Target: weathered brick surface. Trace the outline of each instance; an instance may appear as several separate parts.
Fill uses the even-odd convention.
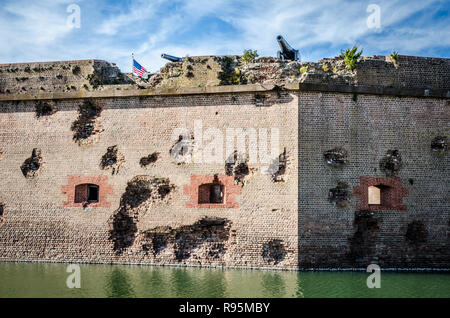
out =
[[[270,174],[262,174],[259,164],[249,164],[255,171],[247,180],[243,188],[237,185],[231,188],[237,208],[194,207],[186,208],[192,197],[184,192],[184,187],[191,185],[191,175],[213,176],[217,174],[227,180],[234,177],[225,176],[225,154],[221,163],[188,163],[178,165],[169,152],[175,141],[172,137],[173,129],[186,127],[193,134],[194,120],[202,120],[203,132],[210,128],[220,129],[224,136],[224,155],[226,128],[280,128],[280,154],[285,146],[288,153],[297,154],[297,102],[295,96],[284,92],[279,99],[275,93],[266,95],[271,107],[256,107],[254,94],[228,94],[163,97],[107,98],[94,100],[104,108],[98,120],[104,129],[96,142],[88,145],[80,145],[74,141],[70,125],[78,118],[78,108],[84,100],[62,100],[57,102],[58,111],[49,116],[37,118],[35,114],[35,101],[2,103],[0,143],[4,153],[1,163],[0,177],[3,181],[0,187],[0,200],[5,204],[4,221],[0,228],[0,260],[43,260],[79,262],[209,265],[224,266],[297,268],[297,162],[294,154],[289,163],[289,171],[293,172],[286,181],[274,183]],[[226,252],[219,258],[201,256],[212,254],[200,251],[210,245],[199,245],[188,259],[176,260],[173,247],[170,243],[165,250],[155,256],[144,248],[148,243],[141,234],[154,228],[167,226],[177,229],[194,224],[206,216],[225,218],[230,222],[230,234],[225,242]],[[167,201],[154,201],[145,211],[128,214],[136,217],[133,222],[138,226],[133,244],[120,255],[115,254],[110,236],[114,216],[129,180],[140,175],[168,178],[175,187]],[[90,204],[84,209],[79,203],[69,204],[75,186],[78,182],[100,184],[100,204]],[[19,167],[34,148],[41,148],[45,164],[37,177],[26,180]],[[124,156],[125,165],[114,175],[101,169],[99,163],[107,148],[115,144]],[[284,258],[275,264],[263,258],[263,245],[272,240],[281,240],[287,252]],[[160,153],[156,162],[144,168],[140,164],[140,158],[154,152]],[[102,188],[113,187],[107,196],[108,208],[102,197]],[[101,182],[95,182],[98,176]]]
[[[435,136],[449,134],[449,100],[436,99],[402,98],[387,96],[358,95],[356,103],[351,94],[299,92],[299,103],[299,264],[300,268],[365,267],[371,260],[383,267],[406,268],[428,267],[445,268],[450,267],[449,232],[450,211],[449,184],[449,158],[447,153],[437,154],[431,150],[431,142]],[[365,204],[355,194],[346,207],[335,206],[327,200],[329,190],[340,181],[346,182],[351,188],[360,187],[360,177],[379,177],[382,181],[387,177],[380,171],[379,163],[388,149],[398,149],[403,159],[403,166],[397,175],[410,195],[403,197],[404,210],[378,210],[373,212],[380,228],[374,235],[372,254],[362,257],[355,257],[350,253],[351,241],[357,229],[354,223],[358,205]],[[405,237],[408,224],[418,219],[425,224],[429,234],[426,243],[418,246],[410,244]],[[348,163],[340,168],[327,165],[323,153],[338,146],[344,147],[348,152]]]
[[[289,268],[335,268],[366,267],[372,260],[384,268],[450,268],[450,233],[449,160],[448,151],[432,151],[431,142],[438,136],[449,136],[450,104],[448,98],[398,97],[381,93],[387,87],[448,90],[448,74],[439,70],[448,68],[448,59],[427,59],[400,56],[400,68],[375,58],[361,61],[355,76],[358,84],[371,86],[375,95],[334,92],[338,87],[326,92],[300,89],[248,92],[217,87],[217,93],[187,93],[145,96],[136,92],[117,91],[113,94],[107,90],[92,100],[104,109],[94,122],[101,130],[88,144],[73,141],[72,123],[79,117],[79,107],[85,100],[73,94],[51,101],[52,111],[40,116],[36,114],[36,101],[2,101],[0,107],[0,201],[3,208],[0,223],[0,260],[38,260],[80,262],[164,264]],[[262,173],[266,166],[248,162],[249,173],[234,185],[232,203],[225,198],[224,205],[198,204],[196,185],[213,180],[217,174],[229,188],[235,171],[226,171],[225,154],[222,162],[178,164],[169,154],[179,134],[173,134],[175,128],[187,128],[194,142],[200,142],[193,129],[195,120],[202,120],[203,132],[210,128],[218,129],[224,135],[224,155],[226,128],[280,129],[280,154],[289,159],[281,177]],[[80,203],[72,203],[75,187],[79,182],[100,184],[100,202],[82,207]],[[378,184],[391,186],[389,210],[367,205],[366,186]],[[388,176],[380,168],[380,162],[390,150],[397,150],[403,162],[395,176]],[[20,167],[34,149],[40,149],[42,164],[34,178],[25,178]],[[113,173],[100,167],[105,150],[113,146],[120,150],[120,169]],[[145,176],[145,180],[168,180],[169,184],[159,188],[134,188],[124,195],[128,182],[137,176]],[[345,149],[346,157],[339,165],[329,165],[323,153],[332,149]],[[329,191],[349,188],[344,201],[329,200]],[[159,153],[156,160],[143,168],[140,159],[152,153]],[[114,248],[113,235],[125,241],[121,253]]]

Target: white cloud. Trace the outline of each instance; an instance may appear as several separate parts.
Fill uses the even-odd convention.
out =
[[[169,2],[160,0],[144,1],[135,1],[128,7],[119,2],[114,8],[107,2],[102,4],[87,2],[78,3],[82,10],[82,29],[73,31],[65,25],[66,16],[65,7],[75,1],[65,0],[54,1],[46,0],[38,5],[25,0],[17,2],[9,1],[0,10],[0,37],[4,43],[0,56],[2,62],[33,60],[99,58],[117,63],[125,71],[129,71],[131,51],[135,53],[138,60],[153,72],[166,63],[159,57],[162,52],[180,56],[191,55],[241,54],[244,49],[257,49],[260,54],[275,56],[278,46],[275,39],[276,35],[282,34],[292,46],[300,49],[303,60],[316,60],[322,57],[339,54],[339,50],[356,43],[364,48],[365,55],[396,51],[402,54],[418,54],[444,48],[447,53],[450,46],[449,21],[434,22],[432,13],[446,3],[442,1],[415,1],[386,0],[359,2],[352,2],[344,0],[286,1],[230,1],[194,0],[186,1],[174,0]],[[367,29],[366,21],[368,14],[365,9],[372,2],[380,5],[382,30]],[[214,18],[228,24],[236,32],[209,29],[204,22]],[[417,19],[406,24],[402,21],[416,14]]]

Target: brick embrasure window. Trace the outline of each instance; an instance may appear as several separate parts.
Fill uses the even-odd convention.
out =
[[[192,175],[190,184],[184,186],[184,194],[190,195],[190,200],[186,204],[186,208],[238,208],[238,204],[235,200],[234,195],[238,195],[241,194],[241,187],[234,184],[234,176],[222,175]],[[219,192],[223,193],[220,195],[217,193]]]
[[[62,193],[67,195],[67,201],[63,202],[64,207],[81,207],[85,206],[96,207],[110,207],[111,203],[106,201],[108,195],[113,193],[113,188],[107,182],[109,176],[99,175],[87,175],[85,176],[73,175],[68,177],[68,184],[63,186],[62,187]]]
[[[408,196],[409,194],[409,190],[403,187],[401,178],[397,177],[360,177],[360,186],[353,188],[353,194],[360,198],[360,202],[356,205],[357,210],[405,210],[408,208],[403,203],[403,197]],[[379,191],[379,200],[371,198],[371,203],[380,203],[378,204],[369,204],[369,191],[372,196],[375,190]]]

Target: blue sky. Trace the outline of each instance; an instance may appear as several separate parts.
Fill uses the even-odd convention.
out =
[[[137,1],[105,1],[45,0],[37,1],[15,0],[0,0],[0,63],[65,60],[97,58],[116,63],[125,72],[131,72],[131,52],[135,53],[136,59],[150,71],[156,71],[167,62],[159,57],[162,52],[178,56],[241,54],[244,49],[255,49],[262,56],[275,56],[278,49],[275,37],[281,33],[292,46],[300,50],[302,61],[316,61],[321,58],[336,56],[341,50],[356,44],[364,50],[363,55],[387,55],[396,50],[399,54],[439,57],[450,57],[450,1],[440,0],[381,1],[373,0],[368,1],[320,0],[309,1],[297,0],[265,0],[227,1],[219,0],[163,1],[159,0]],[[80,28],[72,28],[66,21],[71,12],[66,11],[71,3],[80,7]],[[380,7],[380,28],[368,28],[367,19],[374,11],[366,12],[371,3]]]

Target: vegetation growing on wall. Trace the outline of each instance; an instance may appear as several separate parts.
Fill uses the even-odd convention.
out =
[[[241,58],[242,62],[245,64],[251,63],[254,62],[255,58],[259,56],[259,55],[256,50],[246,49],[248,50],[244,50],[244,52]]]
[[[354,70],[356,66],[357,62],[363,51],[361,49],[358,53],[358,48],[359,47],[355,46],[353,48],[349,48],[344,51],[341,52],[340,57],[344,59],[344,62],[349,70]]]

